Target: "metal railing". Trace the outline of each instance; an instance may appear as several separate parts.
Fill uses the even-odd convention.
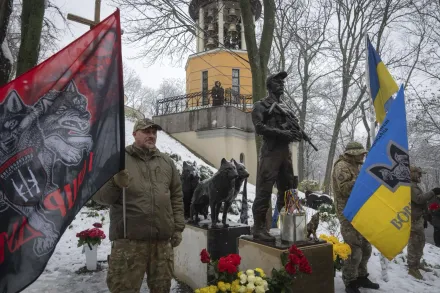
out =
[[[156,103],[156,116],[179,113],[218,106],[232,106],[244,112],[250,112],[253,106],[252,95],[241,95],[233,93],[230,89],[225,89],[224,99],[213,99],[212,95],[212,91],[199,92],[188,94],[171,97],[159,100]]]

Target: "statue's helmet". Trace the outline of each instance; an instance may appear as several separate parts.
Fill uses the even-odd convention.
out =
[[[366,154],[367,152],[361,143],[354,141],[347,143],[344,153],[346,153],[345,154],[354,156]]]
[[[280,79],[284,80],[287,76],[288,75],[285,71],[281,71],[281,72],[274,74],[269,75],[266,80],[266,87],[269,88],[272,81],[272,80],[276,79]]]

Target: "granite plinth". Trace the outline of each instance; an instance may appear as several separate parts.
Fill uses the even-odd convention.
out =
[[[308,275],[300,273],[294,282],[294,293],[334,293],[334,277],[333,254],[333,249],[332,245],[326,242],[322,241],[317,242],[313,241],[302,241],[294,244],[302,251],[309,261],[312,269],[312,274]],[[239,252],[241,259],[240,270],[253,269],[258,267],[263,269],[270,278],[273,267],[279,270],[282,266],[280,255],[287,250],[293,244],[281,241],[280,236],[276,236],[276,241],[271,243],[255,240],[250,236],[244,236],[238,239]]]
[[[250,235],[250,226],[229,221],[227,223],[229,227],[223,227],[223,223],[218,223],[217,227],[212,228],[210,218],[196,223],[186,223],[185,229],[182,234],[182,241],[180,245],[174,249],[174,269],[176,277],[194,289],[206,286],[208,279],[207,264],[200,263],[200,253],[202,249],[206,249],[210,254],[212,259],[216,260],[231,253],[238,253],[238,244],[237,240],[241,235]]]

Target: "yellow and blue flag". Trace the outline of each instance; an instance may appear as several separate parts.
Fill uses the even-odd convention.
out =
[[[389,110],[363,165],[355,183],[343,214],[359,232],[387,258],[391,260],[407,245],[411,227],[411,195],[406,114],[403,85],[399,91]]]
[[[380,57],[372,45],[368,37],[367,38],[367,72],[368,84],[371,96],[375,110],[376,114],[376,121],[381,125],[386,115],[386,103],[392,101],[392,95],[398,91],[398,87],[396,83],[382,61]]]

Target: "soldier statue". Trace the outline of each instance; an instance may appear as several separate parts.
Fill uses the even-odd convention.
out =
[[[284,91],[284,80],[287,76],[287,72],[279,72],[268,77],[266,81],[266,85],[268,92],[267,97],[255,103],[252,112],[252,120],[257,134],[263,136],[263,142],[260,150],[257,174],[256,191],[256,195],[252,210],[254,219],[253,235],[254,239],[271,242],[276,238],[269,234],[266,228],[266,214],[269,208],[273,186],[275,182],[278,190],[277,210],[280,211],[284,204],[284,191],[294,188],[294,178],[291,154],[290,143],[303,139],[303,134],[298,125],[298,120],[290,110],[281,102],[280,98]]]

